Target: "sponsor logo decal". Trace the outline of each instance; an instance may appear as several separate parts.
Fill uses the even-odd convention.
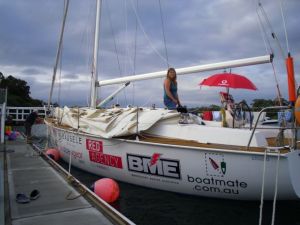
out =
[[[248,185],[246,182],[238,180],[239,179],[233,180],[229,180],[220,178],[208,177],[194,177],[190,175],[187,175],[187,180],[188,182],[193,184],[194,186],[193,190],[201,192],[221,193],[230,194],[234,194],[238,195],[240,192],[240,190],[247,189]]]
[[[82,154],[83,153],[78,151],[72,150],[70,152],[70,150],[64,147],[60,147],[59,150],[65,154],[68,155],[70,155],[71,152],[71,156],[76,159],[81,159],[83,158]]]
[[[127,158],[128,168],[129,171],[141,173],[151,175],[163,177],[177,179],[181,179],[180,166],[180,161],[171,159],[161,158],[162,154],[156,153],[155,153],[151,156],[145,156],[141,155],[127,154]]]
[[[162,154],[156,153],[154,153],[151,158],[150,163],[149,161],[149,166],[152,166],[156,164],[158,160],[161,155]]]
[[[86,149],[90,151],[104,152],[103,151],[103,145],[101,141],[94,140],[88,139],[86,139]]]
[[[121,157],[112,155],[106,154],[103,153],[103,142],[101,141],[89,139],[86,139],[86,148],[88,152],[90,161],[93,162],[108,166],[122,169],[123,167],[122,163],[122,159]]]
[[[63,140],[70,143],[77,144],[81,145],[82,143],[82,139],[81,137],[70,133],[64,132],[57,132],[58,137],[58,141],[62,141]]]
[[[236,195],[240,194],[240,191],[247,189],[248,185],[247,183],[238,179],[232,179],[224,178],[227,172],[227,164],[224,158],[224,154],[218,153],[205,153],[205,162],[206,176],[195,176],[187,174],[187,182],[193,184],[193,190],[200,192],[205,192]]]
[[[221,170],[222,174],[224,175],[226,172],[226,164],[223,160],[220,164],[220,167],[219,165],[216,161],[209,157],[209,161],[214,170],[217,171]]]
[[[229,86],[229,85],[228,81],[224,79],[225,80],[223,80],[219,83],[218,84],[218,85],[223,86]]]
[[[224,176],[226,173],[226,163],[224,159],[224,155],[223,154],[213,153],[205,153],[205,160],[206,172],[207,176],[211,176],[224,177]]]
[[[122,164],[122,160],[121,157],[111,155],[98,152],[89,151],[89,155],[90,161],[105,165],[112,167],[119,168],[123,168]]]

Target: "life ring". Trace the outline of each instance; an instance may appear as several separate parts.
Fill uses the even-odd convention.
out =
[[[294,111],[296,120],[299,125],[300,123],[300,96],[298,96],[295,104],[295,108]]]

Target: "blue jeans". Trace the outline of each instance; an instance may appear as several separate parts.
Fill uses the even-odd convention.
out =
[[[176,103],[174,103],[171,99],[165,98],[164,101],[165,106],[169,109],[171,110],[176,109]]]

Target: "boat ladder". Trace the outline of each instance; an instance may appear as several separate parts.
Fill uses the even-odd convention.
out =
[[[278,186],[278,177],[279,171],[280,155],[280,151],[286,149],[286,147],[282,146],[284,147],[270,147],[266,148],[264,152],[263,169],[262,183],[261,192],[260,208],[259,221],[259,225],[261,225],[262,224],[263,212],[264,195],[265,183],[266,162],[267,160],[267,153],[277,153],[276,173],[275,182],[273,202],[272,215],[272,220],[271,224],[274,225],[275,221],[276,204],[277,200]]]

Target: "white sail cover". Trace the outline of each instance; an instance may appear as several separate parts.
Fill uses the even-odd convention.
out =
[[[176,117],[181,117],[177,111],[164,109],[126,108],[99,109],[81,108],[69,108],[65,106],[64,108],[56,108],[54,112],[54,117],[58,118],[58,122],[62,124],[67,125],[75,129],[78,129],[83,132],[101,136],[102,137],[107,138],[124,136],[134,134],[138,132],[147,130],[159,121]]]
[[[238,129],[222,127],[220,121],[218,127],[214,126],[204,125],[199,117],[195,116],[187,124],[179,124],[180,115],[176,110],[140,108],[122,108],[102,109],[80,108],[71,108],[65,107],[62,109],[57,107],[54,111],[54,116],[59,124],[66,125],[76,130],[104,138],[121,137],[139,133],[143,131],[147,134],[155,136],[194,141],[201,143],[211,143],[228,145],[247,146],[252,130],[246,129]],[[278,131],[260,130],[255,131],[250,146],[267,146],[266,138],[271,137],[277,137]]]

